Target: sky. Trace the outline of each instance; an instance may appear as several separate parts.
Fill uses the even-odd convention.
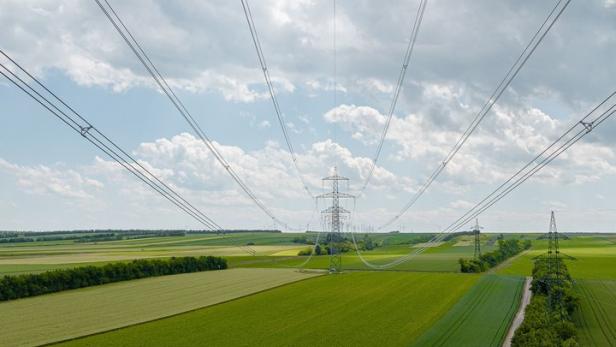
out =
[[[385,121],[420,0],[336,0],[335,50],[333,1],[299,1],[263,0],[249,2],[301,175],[315,194],[327,191],[321,179],[335,167],[350,180],[349,191],[356,191],[366,179]],[[272,221],[239,189],[158,88],[93,0],[0,0],[0,47],[88,119],[97,128],[154,171],[212,219],[225,228],[274,228]],[[297,228],[320,228],[318,211],[326,207],[326,202],[315,203],[302,188],[269,97],[240,1],[204,1],[108,0],[233,169],[278,218]],[[364,194],[346,208],[354,210],[353,224],[378,226],[395,216],[447,154],[551,10],[556,1],[429,0],[402,89],[374,176]],[[457,219],[616,89],[616,0],[573,1],[464,147],[424,195],[411,209],[386,230],[413,232],[438,231]],[[110,228],[198,228],[202,226],[136,179],[0,76],[0,230],[40,230]],[[479,217],[485,232],[548,231],[549,211],[556,210],[559,231],[616,231],[616,119],[610,119],[523,185]]]

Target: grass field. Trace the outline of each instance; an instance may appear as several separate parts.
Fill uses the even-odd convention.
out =
[[[513,318],[519,306],[525,278],[494,275],[485,275],[475,285],[449,312],[426,332],[414,345],[419,346],[501,346]]]
[[[76,243],[69,241],[55,241],[0,245],[0,276],[30,273],[87,265],[102,265],[109,262],[128,261],[133,259],[159,257],[212,255],[226,257],[232,267],[271,267],[288,268],[303,263],[306,258],[296,256],[299,250],[309,247],[308,245],[293,243],[293,239],[306,234],[254,233],[239,233],[223,237],[215,235],[196,235],[165,237],[159,237],[90,243]],[[472,246],[455,246],[456,241],[451,241],[429,249],[407,262],[392,268],[392,270],[454,272],[459,272],[458,258],[470,256],[474,250]],[[370,236],[386,245],[369,252],[363,252],[364,257],[374,264],[382,264],[399,258],[417,250],[410,242],[427,236],[420,234],[387,234]],[[362,263],[353,251],[343,255],[344,269],[365,270],[371,269]],[[314,258],[304,266],[309,269],[327,269],[329,262],[327,255]],[[247,255],[237,244],[256,243],[250,247],[258,251],[256,256]],[[488,250],[494,247],[485,245],[483,249]],[[485,236],[486,243],[493,237]]]
[[[355,272],[314,278],[246,297],[219,305],[160,320],[67,342],[61,345],[72,346],[143,346],[147,345],[192,346],[205,344],[209,346],[314,346],[322,345],[349,346],[407,346],[445,314],[478,279],[476,275],[423,273],[377,272]]]
[[[580,305],[580,309],[574,316],[578,329],[581,346],[616,346],[616,281],[581,280],[576,282],[576,288],[581,297]]]
[[[575,260],[566,259],[565,261],[570,272],[573,278],[578,279],[616,279],[616,245],[607,238],[598,236],[577,236],[569,240],[562,240],[560,243],[560,249],[563,254],[568,255],[575,258]],[[499,268],[497,272],[500,274],[513,275],[529,276],[532,270],[534,257],[543,254],[547,251],[547,243],[543,240],[538,241],[534,241],[532,249],[526,252],[507,265]]]
[[[284,269],[231,269],[233,270],[214,271],[150,278],[104,285],[0,303],[0,325],[3,329],[0,345],[7,346],[38,345],[108,330],[172,315],[215,304],[298,280],[309,278],[316,275]]]

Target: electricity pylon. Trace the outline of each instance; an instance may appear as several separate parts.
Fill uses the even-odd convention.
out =
[[[551,211],[551,214],[548,237],[548,252],[547,257],[548,277],[548,281],[547,285],[548,289],[548,303],[553,311],[555,308],[561,316],[562,320],[562,312],[560,298],[560,279],[560,263],[559,256],[560,254],[558,236],[554,211]],[[552,297],[552,286],[556,285],[558,289],[555,291],[556,297]]]
[[[331,199],[333,205],[321,211],[329,223],[330,228],[329,239],[330,256],[329,273],[340,273],[342,266],[341,253],[338,244],[342,239],[341,233],[344,215],[350,215],[350,211],[343,208],[340,204],[340,199],[354,199],[355,197],[349,194],[340,192],[339,189],[339,182],[344,181],[349,182],[348,178],[337,175],[337,168],[334,168],[333,175],[323,178],[323,182],[331,181],[333,191],[317,196],[317,199]]]
[[[480,237],[480,231],[483,227],[479,226],[478,219],[476,219],[476,222],[474,228],[473,226],[474,244],[474,258],[478,260],[481,256]]]

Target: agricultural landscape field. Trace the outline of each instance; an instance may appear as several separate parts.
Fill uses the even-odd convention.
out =
[[[469,236],[462,234],[431,246],[404,264],[382,271],[375,271],[363,263],[354,251],[342,255],[344,273],[327,276],[329,255],[298,256],[306,247],[303,238],[314,238],[316,233],[274,233],[260,232],[219,235],[190,235],[94,242],[56,241],[28,243],[8,243],[0,245],[1,276],[25,275],[93,265],[97,266],[146,258],[162,259],[190,255],[216,255],[228,260],[229,270],[166,276],[114,283],[0,303],[2,325],[9,328],[3,339],[8,345],[29,346],[52,343],[74,346],[137,346],[157,344],[187,346],[206,341],[213,346],[346,344],[371,346],[381,343],[390,346],[453,346],[466,345],[501,346],[520,305],[524,278],[531,275],[532,259],[544,253],[547,245],[539,233],[506,235],[483,233],[480,240],[484,253],[495,249],[498,239],[530,239],[533,248],[505,261],[485,274],[460,274],[459,258],[472,257],[473,248],[469,244]],[[572,236],[561,241],[561,252],[572,257],[567,262],[576,281],[576,290],[580,292],[581,304],[576,320],[583,345],[608,345],[614,342],[612,306],[615,277],[612,269],[601,265],[614,263],[614,245],[610,235]],[[377,246],[372,250],[364,250],[361,255],[372,264],[384,263],[415,251],[419,242],[432,234],[369,234]],[[338,321],[348,322],[343,330],[327,330]],[[257,252],[250,256],[242,247],[248,244]],[[24,326],[22,317],[27,317],[30,324]],[[311,331],[323,332],[315,337]]]

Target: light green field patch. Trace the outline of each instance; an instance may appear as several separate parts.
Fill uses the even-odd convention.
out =
[[[580,309],[573,315],[578,329],[581,346],[612,346],[616,345],[616,281],[581,280],[576,282],[576,288],[580,296]]]
[[[414,345],[419,346],[501,346],[513,318],[518,308],[525,278],[517,277],[490,275],[484,275],[449,312],[426,332]]]
[[[225,270],[166,276],[121,282],[0,303],[0,324],[3,328],[1,345],[10,346],[32,346],[91,334],[164,317],[215,304],[295,281],[317,276],[288,269],[232,269]]]
[[[324,276],[292,284],[222,304],[168,318],[68,342],[62,345],[73,346],[240,346],[407,346],[452,307],[459,299],[479,278],[475,275],[452,274],[385,272],[355,272]]]
[[[241,256],[247,254],[245,250],[235,246],[210,246],[206,247],[188,247],[161,249],[148,248],[144,250],[126,250],[120,249],[116,250],[110,249],[95,252],[75,253],[45,254],[36,254],[5,256],[0,258],[0,265],[15,264],[63,264],[97,262],[122,261],[135,259],[161,257],[182,256],[200,256],[204,255],[217,256]],[[261,245],[259,246],[250,246],[259,255],[270,255],[277,252],[288,250],[298,250],[298,246],[284,245]]]
[[[561,248],[561,252],[565,258],[565,262],[573,278],[580,279],[616,279],[616,247],[612,246],[603,246],[599,247]],[[531,250],[521,255],[509,263],[499,268],[496,273],[511,275],[530,276],[532,272],[534,258],[545,253],[545,250]],[[575,258],[574,260],[566,258],[567,255]]]
[[[431,248],[438,247],[444,244],[444,242],[428,242],[426,243],[418,243],[414,245],[413,244],[413,248]]]

